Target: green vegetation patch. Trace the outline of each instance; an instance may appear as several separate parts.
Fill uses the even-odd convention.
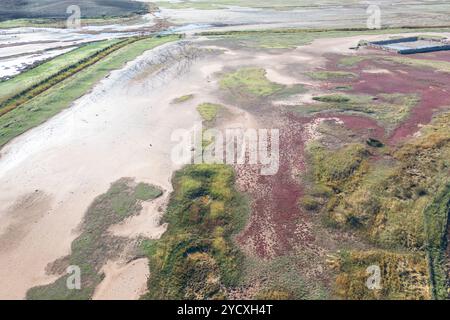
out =
[[[410,66],[415,67],[429,68],[441,72],[450,73],[450,62],[444,61],[432,60],[418,59],[410,58],[402,56],[391,56],[387,57],[383,57],[383,59]]]
[[[450,210],[450,184],[448,184],[443,186],[433,201],[425,210],[425,225],[427,237],[427,249],[430,267],[431,279],[433,298],[440,300],[446,300],[449,298],[448,283],[448,256],[446,255],[447,245],[448,247],[447,240],[448,222]]]
[[[449,205],[450,161],[450,134],[448,127],[450,120],[450,113],[446,112],[436,116],[432,123],[422,128],[419,136],[415,137],[391,150],[384,148],[370,148],[365,144],[346,144],[335,149],[319,140],[308,144],[307,152],[315,187],[307,192],[306,203],[312,210],[321,211],[324,219],[330,226],[351,230],[376,247],[378,251],[366,254],[352,252],[340,266],[336,285],[340,296],[351,299],[411,299],[415,298],[426,299],[432,297],[444,300],[448,294],[448,268],[446,264],[447,233]],[[375,263],[374,256],[385,275],[383,288],[380,292],[366,290],[364,280],[369,276],[365,274],[365,268]],[[370,158],[372,152],[384,155],[382,159],[375,161]],[[317,201],[320,209],[315,209],[310,203],[310,197]],[[317,193],[317,188],[329,191]],[[408,262],[411,257],[417,262]]]
[[[348,56],[341,58],[337,64],[338,66],[343,67],[350,67],[354,66],[363,61],[369,59],[365,56]]]
[[[318,184],[325,184],[330,188],[337,189],[342,186],[342,183],[356,172],[360,168],[362,163],[369,155],[366,145],[354,143],[355,144],[350,144],[338,150],[328,150],[319,144],[310,144],[308,147],[308,151],[312,157],[314,174],[315,178],[321,183]]]
[[[72,65],[79,63],[83,60],[92,56],[103,50],[104,50],[124,40],[113,39],[115,40],[108,40],[86,44],[77,49],[56,57],[24,72],[6,81],[0,82],[0,105],[6,100],[28,89],[37,85],[41,82],[56,74]]]
[[[62,20],[58,19],[28,19],[24,18],[22,19],[13,19],[4,21],[0,21],[0,29],[18,28],[23,27],[35,27],[56,28],[62,28],[66,27],[66,19]]]
[[[302,250],[302,252],[289,253],[282,256],[278,256],[268,260],[255,257],[247,258],[244,264],[245,274],[244,284],[250,287],[255,287],[259,289],[252,295],[251,299],[264,300],[322,300],[330,298],[330,291],[324,286],[323,282],[317,279],[317,275],[307,274],[306,270],[310,270],[318,267],[318,258],[316,254]]]
[[[376,250],[378,251],[367,251],[363,252],[357,251],[347,251],[341,252],[335,262],[334,266],[338,274],[335,287],[336,293],[340,298],[348,300],[425,300],[431,299],[428,283],[429,276],[427,262],[426,258],[424,254],[409,254],[395,253]],[[367,285],[369,278],[374,275],[374,271],[366,270],[371,267],[378,267],[380,271],[380,285],[378,289],[372,287],[370,290]]]
[[[135,198],[139,200],[146,201],[154,199],[162,195],[162,190],[155,186],[144,183],[140,183],[136,186],[135,191]]]
[[[368,116],[382,123],[388,131],[393,129],[400,123],[407,118],[414,107],[419,104],[420,100],[419,96],[415,94],[380,94],[375,97],[364,95],[335,93],[313,97],[313,99],[321,104],[313,104],[305,106],[296,107],[294,111],[305,114],[310,114],[333,111],[334,112],[343,112]]]
[[[108,191],[95,199],[86,212],[81,228],[81,234],[72,243],[70,256],[55,262],[50,269],[64,273],[67,266],[79,266],[81,273],[81,290],[67,288],[67,281],[70,274],[62,276],[52,284],[32,288],[27,293],[27,299],[37,300],[86,300],[91,298],[97,285],[102,281],[101,269],[106,262],[122,253],[127,243],[126,239],[110,235],[107,230],[110,226],[120,223],[128,217],[138,214],[142,210],[141,201],[154,199],[162,194],[161,190],[153,186],[142,183],[137,184],[131,179],[124,178],[112,184]]]
[[[15,19],[0,21],[0,29],[20,28],[25,27],[57,28],[67,28],[67,17],[61,19],[53,18],[27,18]],[[123,17],[106,16],[102,15],[101,17],[93,18],[85,18],[81,19],[81,26],[89,26],[121,24],[134,24],[144,21],[141,15],[121,16]]]
[[[206,121],[210,122],[215,120],[220,110],[224,108],[222,105],[210,103],[201,103],[197,108],[197,110],[204,121]]]
[[[333,193],[323,210],[335,225],[349,227],[364,232],[366,238],[384,248],[394,248],[414,250],[422,249],[426,242],[426,231],[424,225],[424,210],[434,201],[434,197],[449,178],[450,134],[443,123],[450,123],[449,115],[445,114],[438,117],[433,124],[423,129],[421,136],[404,145],[390,154],[391,160],[386,163],[382,161],[374,163],[368,161],[369,153],[365,144],[349,144],[337,150],[331,150],[316,141],[308,146],[309,157],[316,183],[333,189]]]
[[[261,68],[243,68],[236,71],[224,75],[221,80],[220,83],[221,88],[229,90],[234,96],[255,97],[267,97],[281,91],[284,87],[284,86],[269,81],[266,76],[266,71]]]
[[[231,166],[202,164],[203,165],[190,165],[176,173],[173,180],[174,190],[167,210],[163,220],[168,223],[168,229],[159,240],[154,240],[146,242],[143,247],[150,261],[151,272],[148,284],[149,293],[143,298],[152,299],[219,299],[227,297],[227,288],[239,285],[242,271],[242,262],[243,256],[233,243],[232,238],[244,225],[247,217],[248,207],[246,200],[234,188],[234,173]]]
[[[115,51],[93,65],[78,72],[69,78],[59,83],[25,103],[12,110],[0,117],[0,147],[15,137],[36,126],[44,122],[58,113],[71,105],[71,103],[88,92],[95,84],[106,76],[111,71],[122,67],[126,62],[134,59],[146,51],[162,44],[179,39],[178,35],[158,38],[146,38],[132,43]]]
[[[83,59],[73,64],[67,66],[61,69],[47,78],[37,83],[26,88],[22,91],[6,100],[0,103],[0,116],[10,111],[32,99],[38,95],[77,73],[86,68],[96,63],[117,50],[139,40],[139,38],[130,38],[111,45],[94,53],[90,56]]]
[[[194,95],[192,94],[187,94],[189,95],[184,95],[176,98],[170,103],[175,104],[180,104],[188,101],[193,99],[194,97]]]
[[[340,71],[317,71],[313,72],[310,72],[306,74],[311,78],[315,80],[337,80],[354,79],[358,77],[358,75],[354,73],[350,72]]]
[[[447,28],[389,28],[377,30],[370,30],[366,28],[359,29],[357,28],[349,28],[347,29],[293,29],[263,30],[241,31],[232,31],[202,32],[201,35],[208,36],[214,39],[221,40],[228,40],[239,47],[255,49],[291,49],[310,44],[316,39],[329,38],[339,38],[355,36],[402,33],[431,32],[446,32]]]

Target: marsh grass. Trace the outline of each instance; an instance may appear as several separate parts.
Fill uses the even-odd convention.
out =
[[[398,93],[392,94],[380,94],[375,97],[365,95],[335,93],[313,97],[313,99],[319,103],[294,108],[295,111],[304,114],[312,114],[324,112],[342,112],[363,115],[370,117],[382,123],[388,131],[392,130],[400,123],[408,117],[412,109],[420,103],[420,99],[418,95],[414,94],[402,94]]]
[[[266,76],[266,71],[261,68],[243,68],[234,72],[228,73],[223,76],[220,82],[221,89],[227,89],[232,92],[232,94],[239,96],[244,96],[248,95],[254,97],[267,97],[282,90],[283,86],[269,81]]]
[[[447,237],[450,208],[450,183],[449,183],[441,188],[433,201],[425,210],[425,228],[427,236],[427,250],[430,270],[432,291],[434,298],[440,300],[447,300],[449,296],[448,286],[449,282],[448,271],[448,258],[446,254],[448,243]]]
[[[23,72],[6,81],[0,82],[0,105],[9,99],[30,88],[35,86],[65,69],[86,59],[92,57],[102,50],[106,49],[114,45],[115,45],[124,40],[114,39],[85,44],[78,48],[42,63],[41,64]]]
[[[145,38],[139,41],[134,42],[116,51],[105,57],[93,65],[56,84],[49,89],[4,115],[0,117],[0,147],[4,145],[13,138],[38,125],[44,122],[72,104],[77,99],[87,93],[95,84],[106,76],[110,71],[120,68],[128,61],[132,60],[148,50],[165,43],[179,39],[177,35],[158,38]]]
[[[359,76],[356,73],[343,71],[316,71],[314,72],[309,72],[305,74],[309,76],[309,77],[315,80],[342,80],[351,79],[355,79]]]
[[[189,165],[176,173],[173,179],[174,191],[163,219],[168,225],[167,230],[159,240],[148,241],[143,244],[143,248],[150,261],[151,274],[148,282],[149,292],[144,298],[151,299],[214,299],[227,297],[224,288],[237,286],[241,277],[243,256],[234,244],[232,238],[243,226],[247,218],[248,208],[246,199],[234,189],[234,173],[231,167],[223,165]]]
[[[398,28],[385,28],[378,30],[370,30],[363,28],[322,29],[281,29],[263,30],[233,31],[201,32],[200,35],[207,36],[213,39],[225,39],[231,41],[240,47],[246,48],[250,48],[254,50],[261,49],[276,49],[280,50],[293,49],[297,47],[311,44],[315,39],[330,38],[336,38],[356,36],[385,34],[404,33],[429,32],[443,32],[450,30],[448,26],[443,27],[417,28],[412,27]]]
[[[39,82],[33,84],[5,100],[0,105],[0,116],[4,115],[19,106],[23,104],[49,89],[55,85],[61,82],[88,67],[93,65],[115,51],[134,42],[139,40],[139,38],[132,38],[114,43],[107,47],[98,50],[91,55],[80,60],[70,65],[60,68],[60,70]]]
[[[340,252],[334,266],[337,270],[338,274],[336,281],[335,293],[341,298],[349,300],[425,300],[431,299],[428,283],[429,276],[426,258],[423,253],[397,253],[377,250],[363,252],[359,251],[344,251]],[[381,270],[381,289],[369,289],[367,286],[367,280],[371,274],[366,271],[369,266],[378,266]]]
[[[189,95],[184,95],[176,98],[172,100],[171,104],[181,104],[188,101],[192,100],[194,97],[194,95],[192,94],[187,94]]]
[[[445,298],[448,286],[447,265],[443,263],[446,246],[446,239],[449,202],[450,134],[447,128],[450,121],[449,112],[437,115],[432,123],[422,128],[420,135],[389,151],[372,148],[369,153],[365,144],[349,144],[333,150],[319,142],[310,143],[307,149],[314,185],[331,189],[332,193],[323,193],[325,201],[320,210],[331,227],[352,230],[365,239],[369,240],[378,249],[370,253],[349,252],[347,256],[341,259],[336,285],[338,295],[351,299],[403,299],[430,298],[432,290],[434,298]],[[365,267],[378,262],[383,269],[385,282],[383,290],[377,293],[366,291],[364,283]],[[371,158],[372,152],[382,152],[385,159],[374,162]],[[397,277],[400,271],[401,279]],[[314,196],[313,190],[309,195]]]

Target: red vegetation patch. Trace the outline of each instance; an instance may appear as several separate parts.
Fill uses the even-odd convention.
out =
[[[420,96],[421,100],[417,107],[413,108],[409,117],[395,129],[389,138],[389,142],[394,144],[413,134],[418,131],[419,127],[430,122],[434,113],[440,108],[450,106],[450,89],[448,85],[450,78],[449,73],[439,72],[429,68],[423,68],[405,65],[381,59],[372,59],[370,60],[364,60],[351,68],[351,71],[359,74],[359,78],[355,81],[351,82],[352,89],[349,93],[360,94],[366,94],[375,96],[379,94],[393,94],[397,93],[406,94],[416,94]],[[429,54],[414,55],[414,58],[431,59],[437,56],[442,60],[446,56],[450,61],[450,53],[446,52],[438,52]],[[331,56],[329,59],[328,68],[337,70],[338,61],[344,56]],[[389,70],[390,73],[368,73],[362,71],[370,69],[382,69]],[[394,54],[385,54],[389,56]]]
[[[309,217],[299,209],[298,201],[303,191],[297,176],[304,167],[304,158],[303,125],[294,119],[284,118],[280,131],[280,153],[279,170],[275,175],[263,176],[256,168],[245,165],[236,167],[239,186],[252,197],[252,214],[246,229],[238,237],[238,242],[245,248],[261,257],[268,258],[285,254],[294,247],[315,240],[308,225]]]
[[[305,131],[306,125],[318,118],[333,118],[344,123],[344,125],[362,138],[371,137],[382,139],[384,135],[384,129],[371,119],[357,116],[338,114],[330,114],[311,117],[303,117],[292,113],[284,116],[280,126],[280,164],[278,173],[272,176],[261,176],[257,167],[246,165],[236,166],[237,180],[240,189],[250,195],[252,201],[250,218],[246,228],[237,238],[238,243],[248,252],[264,258],[270,258],[286,254],[294,248],[311,247],[315,240],[311,213],[305,212],[299,207],[299,201],[304,194],[299,175],[305,170],[305,143],[307,139],[307,135]]]

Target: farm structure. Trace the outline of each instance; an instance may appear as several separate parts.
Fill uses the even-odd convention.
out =
[[[434,38],[430,37],[406,37],[408,38],[403,38],[372,42],[368,42],[367,47],[372,48],[379,49],[400,54],[410,54],[440,51],[450,50],[450,42],[446,39]]]

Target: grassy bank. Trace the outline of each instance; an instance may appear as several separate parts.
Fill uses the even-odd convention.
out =
[[[124,40],[114,39],[86,44],[77,49],[56,57],[22,73],[6,81],[0,82],[0,106],[7,100],[17,95],[26,90],[36,86],[40,83],[66,69],[83,61],[92,57],[99,52],[119,43]]]
[[[20,19],[13,19],[2,21],[0,21],[0,29],[6,29],[26,27],[51,28],[67,28],[67,18],[61,19],[32,18],[31,18],[24,18]],[[132,15],[134,16],[114,17],[110,17],[104,16],[96,18],[85,18],[81,20],[81,26],[96,26],[118,24],[129,24],[141,22],[143,18],[139,15]]]
[[[67,79],[56,84],[49,89],[4,115],[0,117],[0,146],[2,146],[15,137],[36,126],[44,122],[64,109],[68,107],[76,100],[88,92],[95,84],[106,76],[113,70],[121,68],[126,62],[134,59],[146,51],[165,43],[179,39],[178,35],[158,38],[146,38],[132,43],[115,51],[92,65],[75,74]]]
[[[150,261],[150,277],[148,283],[149,293],[143,298],[150,299],[218,299],[227,297],[227,289],[236,286],[240,283],[243,256],[235,246],[232,239],[234,234],[244,226],[248,210],[246,200],[235,190],[233,170],[230,166],[201,164],[188,166],[176,173],[173,179],[174,190],[163,222],[168,222],[168,229],[159,240],[147,241],[144,245],[144,249]]]
[[[113,236],[108,233],[108,228],[123,221],[128,217],[138,214],[142,209],[141,202],[152,200],[160,196],[162,192],[157,187],[143,183],[136,184],[133,180],[124,178],[112,184],[106,193],[96,198],[87,211],[81,227],[81,234],[72,242],[70,255],[53,263],[50,267],[50,271],[58,275],[63,274],[58,280],[51,284],[30,289],[27,293],[27,299],[36,300],[86,300],[91,299],[96,287],[101,281],[103,276],[100,270],[109,259],[116,258],[122,253],[129,241],[129,239]],[[70,274],[65,274],[67,266],[79,266],[81,273],[81,290],[70,290],[66,284]]]
[[[413,27],[395,28],[385,28],[377,30],[371,30],[364,28],[321,29],[289,29],[267,30],[231,31],[221,31],[201,32],[200,35],[220,39],[222,38],[232,40],[240,47],[268,49],[287,49],[294,48],[298,46],[307,45],[316,39],[329,38],[341,38],[354,36],[375,35],[402,33],[449,32],[450,26],[423,27],[417,28]]]
[[[0,105],[0,116],[4,115],[19,106],[23,104],[49,89],[55,85],[61,82],[88,67],[93,65],[106,57],[110,54],[136,41],[140,41],[140,38],[128,38],[128,39],[114,43],[104,48],[97,50],[92,54],[72,64],[60,68],[60,70],[44,79],[38,82],[33,84],[9,98],[5,99]]]

